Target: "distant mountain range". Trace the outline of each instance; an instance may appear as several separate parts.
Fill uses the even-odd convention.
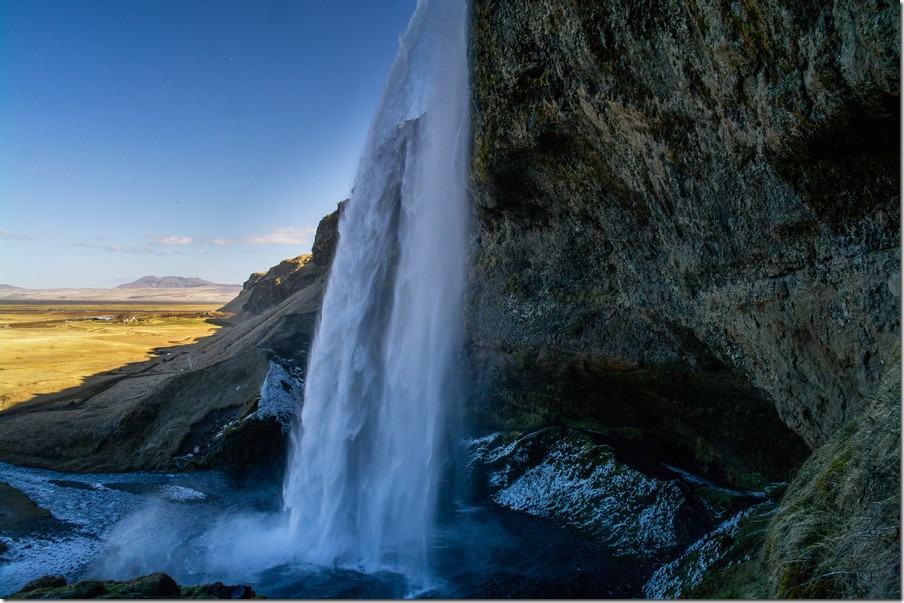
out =
[[[222,284],[215,283],[196,277],[190,277],[168,276],[159,277],[151,275],[142,277],[132,282],[121,284],[116,287],[120,289],[137,288],[164,288],[171,289],[201,287],[232,287],[238,285]]]
[[[31,289],[18,287],[6,284],[0,284],[0,300],[11,301],[41,300],[46,301],[72,301],[169,302],[226,303],[236,297],[241,290],[241,285],[213,283],[197,277],[158,276],[146,276],[129,283],[122,284],[113,288],[77,288]]]

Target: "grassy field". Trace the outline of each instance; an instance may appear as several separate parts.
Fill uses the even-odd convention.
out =
[[[211,334],[219,327],[207,321],[216,316],[217,305],[207,305],[172,303],[134,303],[4,302],[0,299],[0,411],[28,400],[39,394],[51,393],[81,384],[88,376],[152,357],[155,348],[184,345]]]

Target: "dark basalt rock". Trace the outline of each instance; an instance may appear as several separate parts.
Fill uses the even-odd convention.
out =
[[[898,334],[899,217],[898,200],[898,4],[893,2],[824,4],[765,2],[724,5],[674,1],[642,6],[627,2],[588,3],[560,0],[548,3],[475,1],[474,6],[474,131],[473,189],[476,223],[469,315],[471,341],[483,351],[574,352],[622,366],[655,367],[675,362],[691,370],[717,362],[739,370],[774,403],[783,420],[815,448],[861,408],[888,362]]]
[[[34,501],[21,491],[4,482],[0,482],[0,532],[11,533],[53,527],[56,520],[49,511],[37,505]],[[4,543],[3,548],[7,548]]]
[[[644,586],[644,597],[651,599],[704,598],[737,599],[762,599],[768,596],[766,573],[759,555],[769,523],[776,509],[775,501],[767,501],[741,511],[721,523],[711,531],[687,548],[679,557],[657,569]]]

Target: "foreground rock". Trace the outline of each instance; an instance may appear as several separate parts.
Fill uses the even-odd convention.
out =
[[[54,519],[51,513],[38,505],[30,498],[22,492],[6,483],[0,481],[0,533],[14,533],[20,531],[29,531],[52,525]],[[0,543],[4,548],[6,543]]]
[[[225,585],[219,582],[211,584],[180,587],[171,577],[161,572],[125,581],[102,581],[88,580],[70,584],[61,576],[45,576],[29,583],[21,590],[8,597],[11,599],[246,599],[259,598],[250,587],[243,585]]]

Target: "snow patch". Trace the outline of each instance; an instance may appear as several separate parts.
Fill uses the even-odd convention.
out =
[[[303,399],[304,383],[301,378],[293,374],[278,362],[270,361],[267,373],[261,385],[257,409],[242,418],[225,424],[213,438],[220,438],[230,429],[242,421],[267,421],[274,420],[279,423],[284,434],[289,432],[295,418],[299,415]],[[194,453],[190,453],[184,457],[189,459]],[[299,369],[290,369],[296,371]]]

